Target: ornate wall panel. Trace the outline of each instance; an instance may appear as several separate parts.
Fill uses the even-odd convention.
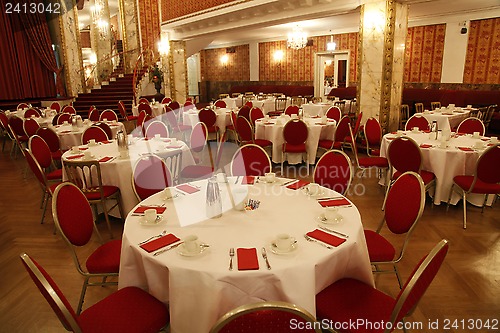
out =
[[[226,48],[210,49],[200,51],[201,75],[201,81],[246,81],[250,80],[250,70],[249,65],[250,57],[248,44],[242,45],[233,47],[235,53],[226,53]],[[228,55],[228,61],[226,65],[221,64],[220,58],[224,55]]]
[[[232,2],[235,0],[202,0],[204,1],[196,0],[185,0],[181,1],[177,0],[162,0],[161,4],[162,12],[162,22],[166,21],[194,13],[214,7]]]
[[[464,83],[477,84],[500,84],[500,18],[471,21],[470,24],[468,46],[464,71]]]
[[[140,25],[140,29],[143,49],[150,48],[155,49],[156,45],[160,38],[160,22],[158,2],[155,0],[139,0]],[[182,5],[185,1],[179,1]]]
[[[404,78],[404,82],[441,82],[441,77],[446,27],[445,23],[436,25],[421,26],[408,28],[408,32],[406,40],[405,73]]]

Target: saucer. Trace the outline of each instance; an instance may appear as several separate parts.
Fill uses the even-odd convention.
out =
[[[152,223],[146,222],[145,217],[143,216],[140,218],[139,223],[140,225],[147,226],[154,226],[159,225],[163,223],[163,216],[161,215],[157,215],[157,217],[154,223]]]
[[[343,221],[343,216],[339,214],[338,214],[336,218],[332,219],[327,219],[324,214],[325,213],[321,213],[317,218],[319,221],[320,222],[324,224],[337,224]]]
[[[298,248],[298,244],[295,240],[292,244],[289,250],[283,251],[285,250],[280,250],[276,245],[274,241],[269,244],[269,248],[272,253],[279,255],[286,255],[294,253]]]
[[[307,195],[313,197],[319,196],[324,194],[324,190],[322,188],[318,188],[320,189],[314,194],[310,192],[308,187],[306,186],[302,188],[306,194]]]
[[[278,180],[277,179],[276,177],[274,180],[269,181],[264,178],[266,177],[262,177],[258,179],[260,180],[258,181],[260,181],[270,184],[274,183]]]
[[[161,197],[162,201],[165,201],[172,200],[179,197],[179,194],[178,193],[171,196],[167,197],[162,196],[164,197]]]
[[[195,252],[188,252],[185,247],[185,244],[183,243],[176,248],[178,254],[182,255],[183,256],[190,257],[197,256],[203,254],[207,247],[200,245],[199,246],[199,251]]]

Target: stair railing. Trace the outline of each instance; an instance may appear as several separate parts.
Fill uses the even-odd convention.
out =
[[[149,74],[150,68],[155,63],[156,59],[153,49],[144,49],[138,57],[134,68],[132,84],[133,94],[133,104],[136,105],[137,100],[139,92],[139,86],[141,81],[145,74]],[[144,73],[142,69],[147,66],[147,69]]]

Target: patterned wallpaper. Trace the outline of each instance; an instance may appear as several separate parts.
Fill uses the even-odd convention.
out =
[[[160,38],[160,26],[159,13],[158,2],[155,0],[139,0],[140,26],[142,45],[143,49],[149,48],[156,49],[156,44]]]
[[[405,65],[404,82],[440,82],[441,80],[444,45],[446,27],[445,23],[436,25],[421,26],[408,28],[406,44]]]
[[[217,6],[229,3],[235,0],[184,0],[181,1],[177,0],[162,0],[161,4],[162,12],[162,22],[166,21],[204,10]]]
[[[295,50],[287,48],[286,41],[264,42],[259,44],[259,77],[261,81],[313,81],[314,77],[314,53],[326,51],[326,45],[330,40],[330,36],[317,36],[311,38],[314,44],[299,50]],[[334,35],[334,41],[336,42],[338,50],[351,50],[350,59],[349,80],[351,85],[355,84],[357,77],[357,69],[356,62],[358,51],[358,33],[349,33],[345,34]],[[273,57],[275,51],[282,50],[284,53],[284,57],[280,64],[277,64]]]
[[[470,22],[469,36],[464,73],[464,83],[479,84],[500,84],[500,18],[494,18],[492,19],[478,20]]]
[[[201,81],[246,81],[250,80],[250,72],[249,65],[250,61],[249,50],[249,45],[247,44],[233,47],[234,53],[226,53],[226,48],[210,49],[200,51],[201,75]],[[220,58],[224,55],[228,55],[228,63],[225,65],[221,64]]]

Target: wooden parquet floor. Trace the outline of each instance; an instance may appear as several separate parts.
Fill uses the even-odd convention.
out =
[[[486,208],[483,214],[477,207],[468,206],[468,230],[462,230],[462,205],[451,207],[447,213],[445,205],[433,206],[428,199],[425,210],[410,242],[405,256],[399,268],[403,279],[407,278],[419,260],[440,240],[446,237],[450,242],[450,251],[441,270],[427,291],[415,312],[406,322],[411,323],[422,323],[423,329],[408,330],[411,332],[487,332],[487,329],[467,329],[468,319],[497,320],[497,330],[500,330],[500,236],[500,209],[498,201],[493,208]],[[40,224],[40,188],[34,177],[29,173],[25,180],[22,171],[26,164],[21,157],[10,159],[8,152],[0,153],[0,275],[2,279],[0,286],[0,332],[64,332],[64,329],[23,268],[18,255],[24,252],[30,254],[50,273],[75,308],[78,301],[83,278],[77,273],[68,249],[60,236],[53,234],[54,227],[50,208],[45,215],[45,224]],[[374,173],[361,179],[355,178],[353,184],[358,191],[348,196],[359,209],[365,229],[375,229],[384,214],[380,209],[383,199],[383,190],[378,186],[376,177]],[[376,287],[395,297],[399,290],[395,276],[387,274],[376,276]],[[96,302],[115,290],[117,287],[91,287],[87,292],[84,308]],[[112,220],[115,237],[121,235],[122,221]],[[444,329],[445,320],[458,320],[459,328]],[[439,330],[432,330],[427,323],[439,321]],[[396,243],[401,239],[386,233],[387,237]],[[290,166],[286,173],[292,175],[296,169]],[[100,227],[104,231],[106,226],[101,222]],[[462,328],[462,318],[466,327]],[[103,231],[103,238],[108,235]]]

